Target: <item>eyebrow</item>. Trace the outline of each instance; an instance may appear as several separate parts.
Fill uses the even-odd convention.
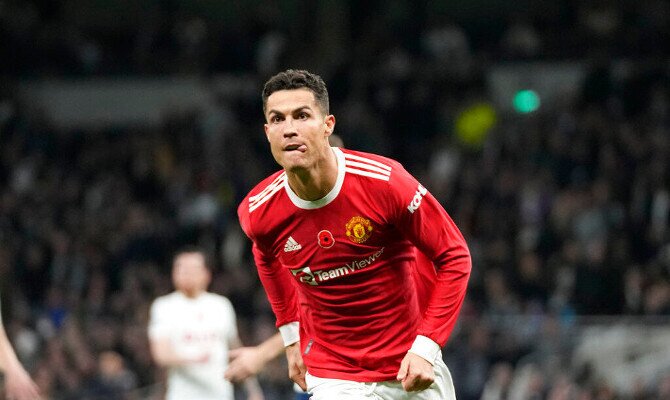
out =
[[[301,111],[306,109],[310,111],[312,111],[312,109],[310,106],[306,105],[297,108],[291,111],[289,114]],[[284,115],[284,113],[274,109],[272,109],[268,111],[268,115],[272,115],[275,114],[280,115]]]

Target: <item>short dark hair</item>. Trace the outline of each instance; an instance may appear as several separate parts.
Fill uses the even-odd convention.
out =
[[[203,257],[205,266],[210,272],[214,269],[211,263],[212,259],[208,251],[202,247],[195,245],[186,245],[181,247],[176,251],[174,253],[172,260],[173,264],[176,259],[180,256],[184,254],[188,254],[195,253],[199,254]]]
[[[311,73],[305,70],[299,70],[289,69],[273,76],[265,83],[262,94],[263,109],[265,115],[268,97],[273,93],[277,91],[284,90],[300,89],[304,88],[310,90],[314,95],[316,101],[321,110],[325,115],[329,115],[329,100],[328,93],[325,82],[319,75]]]

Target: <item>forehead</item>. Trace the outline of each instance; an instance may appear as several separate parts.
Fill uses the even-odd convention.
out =
[[[317,108],[314,94],[311,90],[304,88],[299,89],[281,90],[274,92],[267,98],[266,109],[268,113],[275,111],[283,113],[287,113],[293,110],[305,107],[309,107],[313,109]]]
[[[179,255],[178,255],[174,261],[174,265],[182,267],[183,266],[200,265],[204,266],[204,258],[201,254],[197,253],[184,253]]]

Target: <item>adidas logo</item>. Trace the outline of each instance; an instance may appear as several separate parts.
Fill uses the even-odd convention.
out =
[[[286,252],[290,252],[299,250],[303,247],[298,243],[290,236],[289,237],[284,247],[284,251]]]

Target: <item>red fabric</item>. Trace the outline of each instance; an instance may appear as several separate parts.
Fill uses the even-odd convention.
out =
[[[340,192],[330,203],[311,209],[296,207],[285,189],[276,184],[283,172],[276,173],[259,184],[240,205],[238,212],[242,228],[254,243],[253,253],[261,279],[277,318],[277,327],[299,319],[303,358],[310,374],[320,377],[366,381],[394,380],[400,363],[418,333],[426,336],[443,346],[452,331],[464,297],[471,266],[470,256],[462,235],[440,204],[397,162],[380,156],[343,149],[347,169]]]

